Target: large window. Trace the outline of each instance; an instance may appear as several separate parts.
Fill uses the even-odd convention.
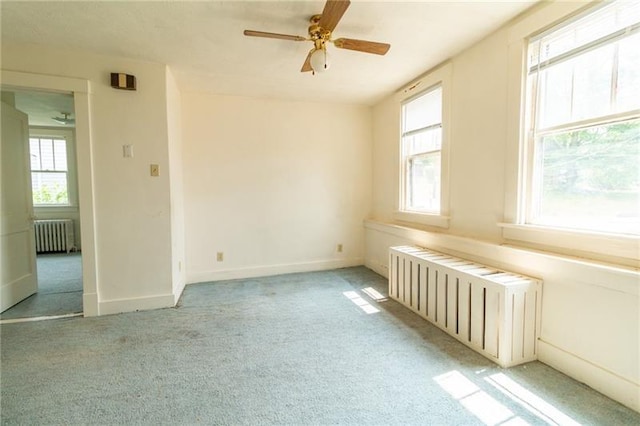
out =
[[[442,144],[443,137],[442,128],[442,87],[438,86],[404,103],[402,107],[402,145],[403,183],[402,210],[412,212],[432,214],[441,214],[441,189],[442,185],[441,174]]]
[[[64,138],[41,137],[30,137],[30,151],[32,186],[33,201],[34,205],[63,205],[65,206],[70,204],[69,193],[69,176],[67,146],[67,142]]]
[[[526,134],[527,142],[524,183],[524,222],[528,224],[622,234],[640,234],[640,2],[619,2],[607,3],[531,39],[529,43],[528,57]]]

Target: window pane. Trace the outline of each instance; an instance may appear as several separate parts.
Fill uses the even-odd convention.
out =
[[[54,170],[53,151],[53,141],[50,139],[40,139],[41,158],[41,162],[42,166],[41,170]]]
[[[533,218],[533,223],[580,229],[640,234],[640,120],[635,120],[545,136],[539,142],[539,162],[541,166],[539,188],[535,202],[538,206],[537,216]]]
[[[432,153],[426,154],[409,158],[407,166],[407,192],[406,197],[408,210],[421,211],[435,213],[439,213],[440,209],[440,170],[441,156],[440,151]]]
[[[41,169],[39,145],[39,139],[35,138],[30,138],[29,143],[30,141],[30,162],[32,170],[39,170]]]
[[[32,186],[33,200],[34,204],[69,204],[67,185],[67,173],[45,172],[32,172]]]
[[[55,170],[60,171],[67,171],[67,163],[66,144],[66,140],[57,139],[53,141],[54,145],[55,163]]]
[[[550,127],[574,121],[578,121],[612,113],[611,100],[612,74],[615,45],[609,45],[586,53],[570,60],[562,62],[544,69],[541,73],[540,107],[538,129]]]
[[[403,133],[409,132],[418,129],[441,123],[442,119],[442,89],[439,87],[403,105]]]
[[[405,148],[404,155],[411,155],[439,150],[441,149],[442,139],[442,130],[438,127],[412,134],[403,138],[404,150]]]
[[[536,128],[544,128],[553,126],[570,121],[571,117],[572,95],[573,69],[573,64],[567,61],[545,69],[541,74],[541,78],[539,122],[537,123]]]
[[[573,121],[577,121],[607,114],[612,112],[610,103],[611,97],[611,85],[614,45],[608,45],[600,48],[575,58],[574,63],[573,106],[572,117]]]
[[[640,109],[640,34],[621,40],[619,44],[619,54],[616,109],[619,112]],[[638,6],[640,9],[640,2]]]

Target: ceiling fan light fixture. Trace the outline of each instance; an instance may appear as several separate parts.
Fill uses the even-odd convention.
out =
[[[325,71],[329,69],[330,65],[329,57],[328,53],[325,48],[320,49],[316,49],[312,54],[310,58],[310,64],[315,74],[316,73],[320,73]]]

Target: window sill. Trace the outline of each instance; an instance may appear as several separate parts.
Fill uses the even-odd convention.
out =
[[[413,212],[403,211],[397,211],[393,213],[394,219],[399,221],[443,228],[448,229],[449,227],[449,217],[440,215]]]
[[[524,225],[508,223],[498,223],[502,230],[503,239],[522,243],[526,246],[531,246],[550,251],[593,259],[637,268],[640,267],[640,237],[613,234],[589,232],[554,228],[532,225]]]
[[[38,212],[42,213],[51,212],[78,212],[78,205],[34,205],[34,212],[38,213]]]

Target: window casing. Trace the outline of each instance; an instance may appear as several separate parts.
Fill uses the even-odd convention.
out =
[[[529,40],[528,47],[525,130],[525,155],[523,167],[522,208],[519,221],[523,224],[619,234],[640,235],[640,48],[640,3],[615,2],[601,6]]]
[[[442,142],[443,138],[442,119],[442,86],[438,85],[402,104],[402,187],[401,210],[405,211],[440,215],[441,211],[442,164]]]

